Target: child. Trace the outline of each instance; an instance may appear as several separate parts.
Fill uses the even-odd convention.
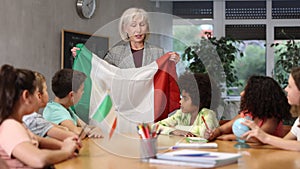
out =
[[[10,168],[13,168],[22,166],[25,168],[43,168],[70,158],[76,156],[75,150],[80,149],[81,145],[80,141],[77,136],[67,138],[64,142],[62,142],[60,147],[54,147],[48,143],[48,139],[38,137],[29,131],[22,123],[22,119],[23,115],[30,114],[38,108],[38,90],[36,84],[36,79],[34,74],[32,71],[23,69],[16,69],[9,65],[2,65],[0,72],[0,155],[2,159],[6,160]]]
[[[282,120],[290,117],[289,110],[290,107],[286,98],[285,94],[277,82],[273,79],[269,77],[263,76],[251,76],[248,80],[245,89],[241,93],[240,113],[235,117],[233,119],[214,130],[212,132],[208,131],[208,140],[212,140],[216,138],[222,140],[236,140],[236,138],[232,131],[232,126],[235,120],[242,117],[248,116],[263,130],[268,133],[281,137],[283,136],[283,125]],[[250,142],[257,142],[256,138],[251,140],[247,140]]]
[[[68,137],[76,135],[73,132],[67,131],[67,128],[64,129],[57,125],[55,125],[48,121],[43,118],[41,114],[35,113],[39,110],[37,108],[36,112],[32,113],[33,114],[23,116],[23,121],[24,123],[33,133],[42,137],[44,137],[48,136],[62,141]],[[38,90],[38,96],[40,100],[39,103],[39,108],[44,108],[46,105],[48,101],[48,95],[46,81],[45,77],[41,74],[37,72],[35,72],[36,79]]]
[[[250,121],[246,121],[242,123],[242,124],[246,125],[251,128],[251,130],[243,135],[243,138],[249,139],[254,137],[266,144],[269,144],[282,149],[296,151],[300,151],[300,124],[299,126],[300,122],[299,123],[300,117],[300,108],[299,110],[300,102],[300,67],[296,68],[293,68],[289,77],[288,84],[288,85],[285,89],[286,93],[287,91],[287,96],[288,102],[292,107],[291,112],[293,116],[298,117],[294,123],[289,133],[282,138],[276,137],[271,135],[267,133],[261,129],[254,123]]]
[[[52,79],[52,90],[55,95],[54,101],[50,101],[45,108],[43,112],[43,116],[45,119],[54,123],[65,127],[76,134],[79,135],[84,128],[84,126],[87,126],[85,130],[85,134],[89,137],[95,137],[99,138],[102,137],[102,133],[100,129],[101,128],[88,126],[80,119],[70,107],[77,103],[80,99],[83,93],[84,86],[84,82],[87,76],[83,73],[75,70],[69,69],[62,69],[55,73]]]
[[[209,128],[214,128],[219,126],[219,123],[216,117],[216,113],[208,108],[210,108],[212,93],[212,89],[211,82],[209,78],[208,74],[197,74],[185,73],[180,76],[178,81],[179,87],[181,91],[181,98],[180,102],[181,106],[181,109],[176,111],[176,113],[165,119],[156,123],[162,131],[162,134],[166,134],[184,136],[199,136],[203,138],[207,123]],[[203,119],[207,122],[205,123]]]

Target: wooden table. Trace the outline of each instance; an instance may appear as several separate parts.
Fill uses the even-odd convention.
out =
[[[191,167],[168,165],[148,164],[150,163],[141,162],[139,158],[139,139],[122,135],[114,136],[111,140],[105,139],[87,139],[83,141],[83,147],[80,151],[79,157],[71,159],[55,165],[56,169],[97,169],[101,168],[106,169],[155,169],[191,168]],[[200,149],[205,151],[234,152],[234,153],[238,152],[242,154],[242,158],[239,159],[237,163],[219,167],[222,169],[235,169],[239,168],[244,169],[265,169],[269,168],[276,169],[293,169],[300,168],[300,153],[296,152],[281,150],[268,145],[264,145],[250,144],[251,148],[245,149],[237,149],[233,147],[236,142],[226,141],[221,141],[217,140],[218,148],[216,149]],[[177,142],[182,140],[182,137],[172,136],[166,136],[160,135],[158,141],[158,146],[159,148],[172,146]],[[165,151],[164,149],[159,151]]]

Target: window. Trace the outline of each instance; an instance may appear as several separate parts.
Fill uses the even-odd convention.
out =
[[[243,91],[245,85],[248,78],[252,75],[266,75],[266,63],[265,44],[265,40],[243,40],[239,47],[239,49],[245,54],[243,55],[245,56],[236,58],[236,60],[233,64],[234,66],[237,70],[237,75],[240,82],[240,83],[244,85],[238,87],[233,90],[232,89],[231,95],[239,96],[240,92]]]
[[[201,38],[206,36],[205,34],[206,32],[210,32],[213,36],[213,25],[209,24],[190,25],[186,24],[181,24],[179,25],[173,25],[173,35],[175,38],[173,44],[173,50],[174,50],[180,53],[185,50],[185,48],[191,44],[199,42],[199,41]]]
[[[288,81],[289,69],[296,66],[299,66],[300,62],[299,63],[300,57],[300,40],[299,42],[300,36],[300,30],[299,32],[300,27],[276,27],[274,28],[275,36],[274,40],[275,38],[274,44],[280,44],[275,46],[274,47],[274,56],[275,60],[274,77],[280,84],[283,88],[287,85]]]
[[[279,33],[284,29],[287,34],[300,38],[300,30],[298,25],[300,17],[300,1],[290,0],[283,1],[281,0],[255,0],[251,1],[239,0],[226,0],[224,1],[215,0],[211,1],[173,1],[173,14],[183,19],[173,20],[173,30],[174,40],[173,49],[181,54],[187,45],[193,42],[196,42],[201,36],[202,32],[207,30],[212,32],[214,36],[219,37],[226,36],[230,36],[243,42],[240,46],[240,48],[244,53],[244,57],[238,57],[235,65],[239,69],[238,74],[239,80],[243,83],[246,81],[247,77],[253,74],[260,75],[274,76],[274,66],[276,62],[276,55],[274,55],[274,48],[269,46],[276,41],[285,39],[288,39]],[[239,90],[233,94],[235,95],[240,92],[242,87],[239,87]],[[239,68],[243,65],[243,69],[249,69],[247,70],[243,70]],[[256,62],[252,60],[257,60]]]
[[[214,25],[205,23],[201,24],[196,22],[200,20],[192,20],[185,19],[181,20],[174,20],[173,23],[173,51],[175,51],[181,55],[183,54],[185,49],[195,43],[199,43],[201,37],[205,36],[206,31],[207,32],[211,32],[209,33],[213,34],[213,26]],[[188,65],[190,63],[186,62],[180,62],[177,66],[177,72],[179,75],[183,73]],[[193,22],[194,23],[196,24],[194,26]]]
[[[239,49],[244,55],[244,57],[236,56],[236,60],[233,64],[237,71],[237,76],[239,81],[242,85],[230,90],[229,95],[239,96],[240,92],[242,91],[246,84],[248,78],[252,75],[266,75],[266,46],[265,48],[266,43],[265,39],[266,39],[266,24],[251,24],[253,25],[246,24],[241,25],[225,25],[225,36],[229,36],[241,41],[238,47]]]
[[[210,30],[214,36],[218,38],[226,36],[230,36],[243,42],[237,47],[244,53],[244,57],[236,56],[236,60],[233,64],[238,70],[237,75],[239,80],[243,85],[239,87],[230,88],[234,91],[230,93],[232,96],[226,97],[225,101],[237,101],[240,99],[234,96],[238,96],[241,90],[243,90],[247,78],[251,75],[264,75],[274,77],[275,64],[278,59],[278,55],[273,52],[284,45],[280,45],[275,48],[270,46],[275,42],[283,42],[288,40],[287,35],[294,38],[300,44],[300,29],[299,25],[300,15],[300,1],[292,0],[253,0],[249,1],[243,0],[213,0],[211,1],[179,1],[173,2],[173,15],[180,17],[173,20],[173,30],[174,40],[173,49],[179,53],[183,53],[184,47],[193,42],[197,41],[200,37],[202,30]],[[233,117],[233,115],[224,115],[228,118]]]

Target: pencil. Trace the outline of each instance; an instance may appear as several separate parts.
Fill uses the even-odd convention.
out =
[[[138,129],[138,133],[141,135],[142,139],[146,139],[145,133],[143,129],[143,127],[140,123],[138,126],[139,131]]]
[[[80,140],[82,135],[84,134],[84,132],[85,128],[89,125],[86,124],[85,125],[82,129],[78,136],[79,141]],[[79,153],[79,150],[77,149],[74,151],[77,153]]]
[[[151,137],[150,136],[148,125],[145,123],[142,124],[143,127],[146,139]]]
[[[204,117],[205,116],[201,116],[202,119],[204,123],[207,130],[209,130],[209,128]]]
[[[79,140],[81,138],[82,134],[83,134],[85,129],[88,125],[86,124],[82,129],[79,135],[78,136]]]

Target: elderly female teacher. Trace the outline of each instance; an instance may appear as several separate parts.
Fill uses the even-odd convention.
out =
[[[104,59],[111,64],[116,66],[120,68],[136,68],[144,66],[150,64],[164,54],[164,52],[162,48],[153,45],[147,42],[148,37],[150,33],[149,26],[149,18],[147,13],[145,10],[138,8],[130,8],[125,10],[120,19],[119,24],[119,32],[121,37],[123,41],[120,42],[113,46],[104,57]],[[176,63],[180,62],[180,57],[176,52],[171,52],[170,59]],[[73,47],[71,50],[74,57],[76,56],[76,52],[80,48]]]

